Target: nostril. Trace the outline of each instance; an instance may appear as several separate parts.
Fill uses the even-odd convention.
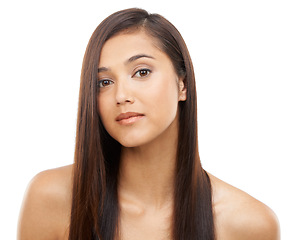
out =
[[[125,100],[121,101],[117,101],[117,105],[124,103],[130,102],[128,103],[133,103],[134,101],[132,97],[128,97],[130,98],[126,98]]]

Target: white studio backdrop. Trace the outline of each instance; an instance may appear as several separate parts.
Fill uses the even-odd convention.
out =
[[[0,48],[0,104],[1,114],[0,123],[1,195],[0,213],[1,239],[15,239],[18,216],[23,196],[30,179],[40,171],[73,163],[78,95],[81,65],[87,42],[95,28],[104,18],[116,11],[131,7],[141,7],[153,13],[159,13],[172,22],[179,30],[187,43],[196,72],[198,100],[199,147],[202,164],[205,169],[223,180],[247,192],[272,208],[279,218],[283,239],[296,239],[295,231],[296,199],[295,189],[296,135],[296,112],[295,108],[296,98],[296,13],[295,1],[283,0],[251,0],[247,1],[227,0],[180,1],[176,2],[151,0],[143,4],[133,1],[55,1],[16,1],[0,2],[1,43]]]

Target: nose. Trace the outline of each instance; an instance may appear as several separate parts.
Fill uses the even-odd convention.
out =
[[[128,85],[127,81],[118,81],[117,83],[115,97],[117,106],[118,105],[119,105],[127,103],[134,103],[134,98],[132,96],[130,88]]]

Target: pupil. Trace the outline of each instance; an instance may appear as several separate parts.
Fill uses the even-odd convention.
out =
[[[106,81],[105,79],[103,82],[103,85],[107,85],[108,83],[107,79]]]

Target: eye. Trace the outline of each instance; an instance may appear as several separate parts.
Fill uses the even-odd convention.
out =
[[[141,77],[139,78],[144,77],[145,77],[149,75],[151,72],[151,70],[147,69],[141,69],[137,71],[134,75],[136,77]]]
[[[110,80],[108,80],[104,79],[106,80],[101,80],[97,82],[97,86],[100,88],[103,88],[109,85],[113,84],[114,83]]]

